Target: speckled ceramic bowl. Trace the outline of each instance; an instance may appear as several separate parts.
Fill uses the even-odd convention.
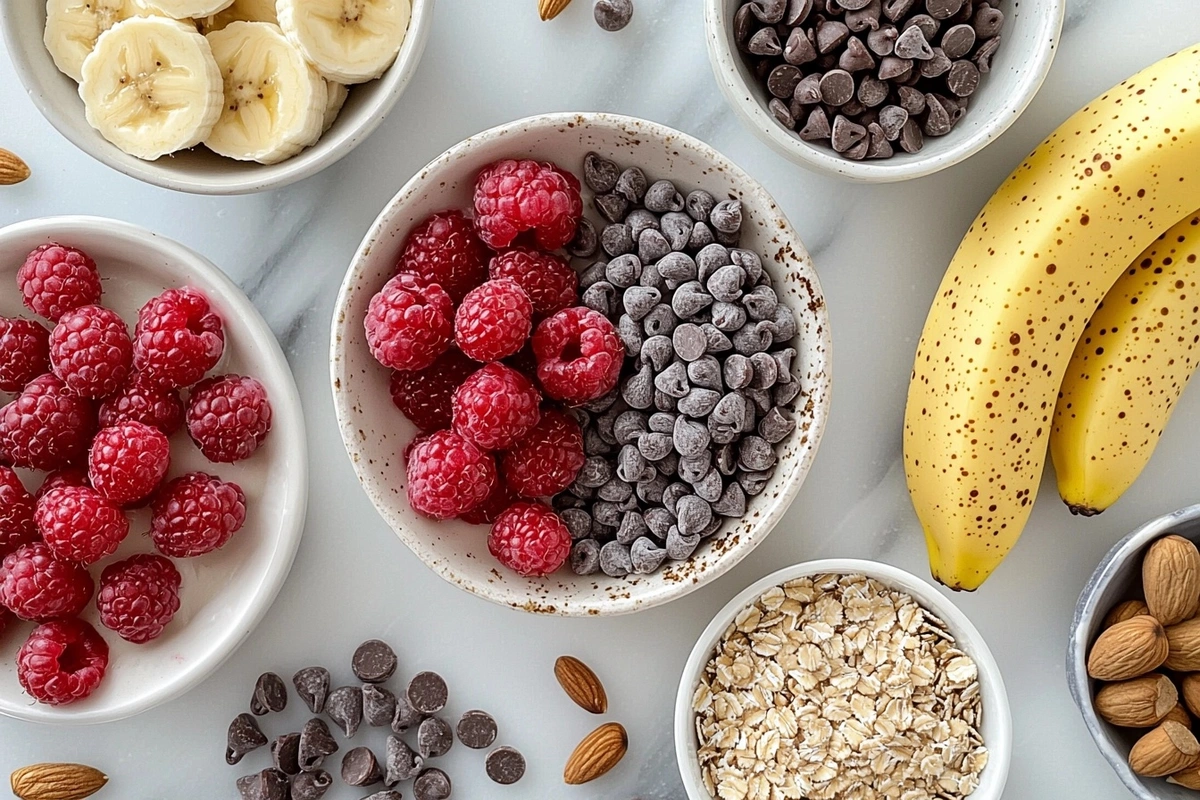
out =
[[[788,220],[764,188],[721,154],[696,139],[653,122],[601,113],[558,113],[517,121],[480,133],[455,146],[424,168],[390,201],[367,234],[349,268],[335,307],[331,340],[331,375],[336,411],[347,450],[368,497],[399,537],[427,564],[450,582],[492,601],[536,613],[568,615],[622,614],[650,607],[684,595],[733,567],[769,533],[798,493],[816,453],[827,418],[830,395],[830,339],[826,309],[813,264]],[[799,329],[794,371],[803,385],[795,433],[781,444],[779,466],[764,492],[751,500],[746,516],[700,546],[692,558],[651,575],[614,579],[603,575],[579,577],[564,569],[545,579],[526,579],[501,567],[487,551],[484,530],[457,521],[435,522],[416,515],[406,500],[402,450],[416,432],[390,402],[387,371],[374,361],[366,345],[363,321],[370,299],[391,276],[408,230],[437,210],[470,207],[475,176],[488,163],[511,157],[549,160],[578,173],[587,151],[595,151],[622,164],[641,166],[652,179],[670,177],[684,189],[704,188],[719,197],[741,198],[746,214],[742,245],[761,254],[779,295],[796,313]],[[590,195],[585,191],[585,205],[591,209]]]
[[[1165,779],[1144,778],[1133,773],[1128,764],[1128,753],[1138,738],[1138,731],[1119,728],[1099,718],[1093,704],[1095,687],[1086,670],[1087,655],[1100,630],[1104,617],[1118,602],[1143,597],[1141,589],[1141,568],[1145,550],[1152,542],[1169,533],[1177,534],[1200,544],[1200,504],[1168,514],[1146,523],[1116,544],[1101,561],[1081,593],[1070,632],[1066,664],[1069,689],[1098,748],[1131,793],[1140,800],[1189,800],[1196,797],[1195,791],[1167,783]]]

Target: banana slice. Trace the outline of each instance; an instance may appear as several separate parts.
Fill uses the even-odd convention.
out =
[[[163,155],[194,146],[208,137],[221,114],[223,103],[221,75],[207,40],[191,25],[163,17],[134,17],[118,23],[100,36],[91,54],[84,60],[79,93],[85,105],[87,121],[109,141],[127,153],[146,160],[154,160]]]
[[[201,33],[206,34],[221,30],[234,21],[244,21],[277,23],[277,18],[274,0],[235,0],[232,4],[223,10],[213,15],[197,19],[196,21]]]
[[[324,118],[322,132],[328,131],[335,121],[349,94],[349,87],[343,84],[332,81],[327,81],[328,97]]]
[[[207,36],[224,82],[225,103],[220,118],[204,145],[218,154],[232,158],[270,164],[286,159],[316,141],[321,132],[327,106],[328,88],[317,71],[285,37],[279,27],[270,23],[237,21]]]
[[[279,23],[287,36],[327,79],[346,84],[362,83],[379,77],[393,62],[405,38],[411,14],[411,0],[276,0]]]
[[[181,20],[192,18],[208,17],[214,15],[230,6],[233,0],[144,0],[159,10],[165,15]]]
[[[162,15],[160,11],[138,0],[48,0],[44,36],[44,42],[58,69],[78,83],[81,79],[83,61],[93,49],[100,35],[117,23],[132,17]]]

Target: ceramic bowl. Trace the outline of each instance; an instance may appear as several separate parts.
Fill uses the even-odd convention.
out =
[[[188,285],[202,290],[224,321],[225,353],[211,375],[233,372],[257,377],[266,387],[273,409],[273,429],[261,448],[251,458],[233,465],[208,463],[182,430],[172,437],[170,477],[201,469],[239,484],[247,496],[247,516],[243,527],[222,549],[200,557],[174,560],[182,575],[181,608],[161,637],[143,645],[129,644],[98,624],[94,603],[83,614],[110,644],[110,664],[104,681],[91,696],[74,704],[56,707],[36,703],[20,688],[15,669],[15,654],[34,624],[14,623],[0,637],[0,714],[37,722],[82,724],[113,721],[140,713],[183,694],[209,676],[238,648],[267,612],[287,576],[302,535],[307,501],[307,459],[305,429],[298,393],[285,357],[270,329],[246,296],[213,264],[187,247],[138,227],[108,219],[75,216],[29,220],[0,229],[0,316],[32,316],[21,304],[14,277],[29,250],[52,241],[79,247],[96,259],[105,291],[101,302],[118,311],[131,326],[142,304],[165,289]],[[151,552],[148,510],[131,513],[131,533],[116,553],[90,569],[96,579],[105,565],[138,552]],[[38,487],[42,475],[19,470],[29,489]]]
[[[812,261],[784,214],[761,185],[715,150],[690,136],[652,122],[602,113],[559,113],[517,121],[480,133],[451,148],[415,175],[386,206],[365,237],[347,272],[335,309],[331,339],[332,380],[335,406],[344,442],[365,492],[392,529],[425,563],[448,580],[484,598],[531,612],[566,615],[616,614],[636,611],[680,597],[728,570],[754,548],[776,524],[798,492],[813,461],[827,417],[830,391],[828,318]],[[407,232],[433,212],[448,208],[470,208],[474,181],[481,168],[497,160],[511,157],[549,160],[578,173],[589,150],[644,170],[652,179],[670,177],[685,191],[702,187],[719,197],[741,198],[745,208],[742,246],[761,254],[781,299],[795,309],[799,327],[794,371],[803,384],[795,432],[780,445],[777,471],[763,493],[751,500],[746,515],[700,547],[692,558],[650,575],[616,579],[601,575],[578,577],[565,568],[546,578],[526,579],[500,566],[487,551],[485,530],[459,521],[433,522],[414,513],[407,502],[402,452],[415,431],[390,402],[387,371],[374,361],[366,345],[363,322],[370,299],[392,275]],[[591,194],[585,189],[585,207],[591,217]]]
[[[1196,796],[1192,790],[1167,783],[1165,779],[1141,777],[1133,773],[1128,764],[1128,753],[1138,738],[1138,731],[1119,728],[1099,718],[1093,704],[1096,683],[1087,675],[1086,663],[1089,649],[1099,634],[1102,621],[1110,609],[1123,600],[1141,598],[1141,570],[1144,552],[1152,542],[1169,533],[1177,534],[1200,544],[1200,504],[1168,514],[1146,523],[1116,544],[1099,564],[1080,595],[1070,633],[1066,664],[1069,689],[1098,748],[1131,793],[1140,800],[1187,800]]]
[[[927,176],[966,159],[1002,134],[1026,108],[1047,76],[1058,44],[1067,0],[1024,0],[1018,3],[1005,2],[1001,7],[1006,16],[1001,45],[989,73],[982,76],[979,88],[971,99],[969,112],[946,137],[926,137],[923,149],[912,155],[898,149],[893,158],[875,161],[854,161],[845,159],[826,146],[807,143],[778,123],[768,109],[768,94],[745,62],[732,37],[732,17],[744,0],[703,0],[708,51],[717,82],[733,109],[751,131],[785,158],[821,173],[857,182],[886,183]]]
[[[348,98],[332,127],[312,146],[278,164],[266,165],[223,158],[201,146],[150,162],[131,156],[108,142],[88,124],[76,82],[58,70],[43,42],[46,13],[46,2],[17,2],[0,4],[0,21],[13,67],[31,99],[45,117],[63,136],[94,158],[119,171],[150,184],[181,191],[214,195],[237,195],[281,187],[318,173],[346,155],[373,132],[391,110],[415,73],[424,50],[433,18],[434,0],[413,0],[409,30],[396,60],[380,79],[352,87]]]
[[[798,578],[824,574],[865,575],[893,589],[907,593],[944,622],[955,640],[955,646],[973,659],[977,667],[983,708],[979,731],[989,754],[987,765],[981,773],[979,786],[970,796],[971,800],[1000,800],[1008,777],[1012,747],[1012,720],[1003,678],[986,642],[969,620],[947,596],[927,582],[898,568],[872,561],[849,559],[829,559],[803,563],[784,568],[759,580],[734,597],[713,619],[701,634],[684,667],[675,701],[674,734],[677,762],[689,800],[713,800],[702,781],[692,702],[701,676],[723,635],[741,611],[752,604],[769,589]]]

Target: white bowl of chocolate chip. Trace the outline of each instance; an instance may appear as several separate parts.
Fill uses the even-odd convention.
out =
[[[812,170],[858,182],[887,183],[925,176],[965,160],[1002,134],[1028,106],[1046,77],[1054,57],[1065,13],[1064,0],[704,0],[707,48],[717,82],[732,108],[755,135],[783,156]]]
[[[535,613],[592,615],[634,612],[678,598],[727,571],[762,541],[788,509],[811,466],[827,419],[830,387],[828,319],[813,265],[793,228],[767,192],[747,174],[703,142],[653,122],[601,113],[560,113],[513,122],[468,138],[423,168],[391,201],[371,228],[349,268],[334,313],[331,362],[335,406],[345,444],[361,483],[380,514],[413,552],[447,580],[486,599]],[[579,279],[578,304],[607,310],[628,351],[612,398],[573,409],[589,456],[569,490],[546,500],[562,515],[574,538],[570,561],[546,577],[522,577],[489,554],[487,529],[456,520],[433,521],[414,512],[406,495],[405,449],[417,430],[390,402],[389,372],[372,358],[362,323],[371,297],[392,277],[408,232],[436,211],[471,208],[476,177],[488,164],[512,158],[551,162],[581,178],[584,218],[590,222],[567,250],[583,254],[581,238],[606,241],[600,254],[572,262]],[[680,458],[679,442],[692,434],[701,440],[694,459]],[[734,278],[724,302],[709,293],[725,278]],[[719,423],[735,405],[742,424]],[[731,318],[714,325],[714,305]],[[664,275],[642,264],[664,264]],[[617,198],[624,191],[639,202]],[[674,352],[652,352],[669,344]],[[730,365],[732,384],[722,373]]]

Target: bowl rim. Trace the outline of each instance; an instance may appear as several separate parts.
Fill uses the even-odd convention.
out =
[[[240,195],[280,188],[314,175],[339,161],[373,133],[389,114],[414,76],[427,44],[432,23],[435,0],[414,0],[408,32],[395,61],[379,79],[379,96],[360,126],[339,131],[335,128],[325,132],[316,143],[292,157],[273,165],[252,165],[226,176],[203,179],[182,177],[163,170],[156,161],[144,161],[124,154],[109,142],[86,135],[91,130],[85,120],[77,124],[67,110],[55,105],[40,90],[41,80],[33,77],[38,71],[34,64],[21,56],[20,42],[26,38],[11,21],[16,4],[0,3],[0,24],[11,63],[28,96],[46,120],[79,150],[112,169],[149,184],[176,191],[202,195]],[[55,70],[55,76],[71,79]]]
[[[683,668],[675,698],[673,729],[677,765],[689,800],[712,800],[703,785],[692,742],[695,734],[692,700],[696,683],[715,645],[738,613],[770,588],[796,578],[822,574],[861,574],[908,593],[922,606],[934,612],[960,641],[959,647],[968,650],[978,669],[981,688],[986,685],[985,698],[987,718],[995,720],[999,736],[984,742],[990,752],[985,774],[992,770],[999,776],[986,786],[982,783],[971,796],[972,800],[1000,800],[1008,778],[1012,751],[1012,723],[1010,707],[1002,674],[986,641],[963,611],[929,582],[900,568],[882,562],[851,558],[829,558],[798,563],[775,571],[752,583],[727,602],[714,616],[697,639]]]
[[[284,388],[283,396],[272,395],[276,436],[287,439],[294,453],[294,466],[289,478],[295,482],[294,500],[285,513],[281,527],[266,571],[244,616],[227,622],[231,634],[221,644],[183,666],[176,677],[133,699],[102,710],[74,709],[70,706],[49,709],[36,703],[0,707],[0,715],[37,723],[66,726],[99,724],[129,718],[175,699],[196,687],[210,676],[238,650],[267,614],[290,573],[305,527],[309,488],[308,446],[299,391],[284,352],[264,318],[240,288],[212,262],[186,245],[131,223],[90,215],[68,215],[34,218],[0,227],[0,240],[24,236],[61,237],[76,232],[125,244],[131,252],[173,264],[182,264],[218,287],[221,303],[236,313],[251,342],[261,351],[264,365],[272,375],[272,384]]]
[[[1141,778],[1133,773],[1125,756],[1117,752],[1107,731],[1109,725],[1097,716],[1092,698],[1092,679],[1087,675],[1086,658],[1091,636],[1089,628],[1109,610],[1096,607],[1100,592],[1108,586],[1117,571],[1132,558],[1138,557],[1149,544],[1181,524],[1200,520],[1200,504],[1180,508],[1146,522],[1114,544],[1101,560],[1081,591],[1071,624],[1066,653],[1066,674],[1069,690],[1095,745],[1129,791],[1142,800],[1155,800],[1160,796],[1149,791]]]
[[[794,501],[809,474],[825,431],[831,400],[832,345],[827,306],[823,301],[812,313],[819,324],[808,349],[820,374],[813,382],[812,394],[815,398],[807,444],[799,451],[796,478],[783,486],[769,513],[764,513],[757,524],[755,537],[742,537],[743,544],[730,548],[706,571],[693,579],[650,588],[640,585],[617,596],[548,605],[516,592],[509,586],[471,580],[458,574],[444,558],[429,562],[418,537],[411,535],[370,487],[369,460],[362,451],[351,413],[349,394],[337,387],[350,376],[346,369],[346,325],[361,323],[347,318],[347,310],[366,257],[378,242],[386,241],[388,232],[410,197],[420,189],[434,171],[457,160],[481,144],[530,128],[544,129],[599,125],[610,128],[637,128],[656,138],[683,142],[744,186],[745,196],[755,195],[763,206],[771,209],[778,227],[787,232],[800,265],[812,262],[797,232],[768,191],[734,162],[701,140],[663,124],[639,118],[605,112],[555,112],[522,118],[479,132],[454,145],[418,171],[390,199],[370,227],[349,264],[333,308],[330,339],[330,382],[339,431],[359,483],[380,517],[419,559],[449,583],[492,602],[531,613],[561,616],[609,616],[637,612],[678,599],[722,575],[738,563],[771,532]],[[824,297],[815,268],[803,267],[804,277],[814,298]]]
[[[752,96],[756,89],[745,84],[737,68],[738,55],[731,45],[731,26],[725,22],[724,6],[727,0],[704,0],[705,37],[711,68],[722,93],[739,118],[759,139],[788,160],[819,173],[861,183],[893,183],[927,176],[966,160],[1003,134],[1031,103],[1045,79],[1056,55],[1066,11],[1066,0],[1042,0],[1026,7],[1038,16],[1039,29],[1036,38],[1039,45],[1024,67],[1015,91],[1003,109],[975,131],[940,154],[918,154],[899,163],[888,161],[852,161],[810,145],[784,129]]]

